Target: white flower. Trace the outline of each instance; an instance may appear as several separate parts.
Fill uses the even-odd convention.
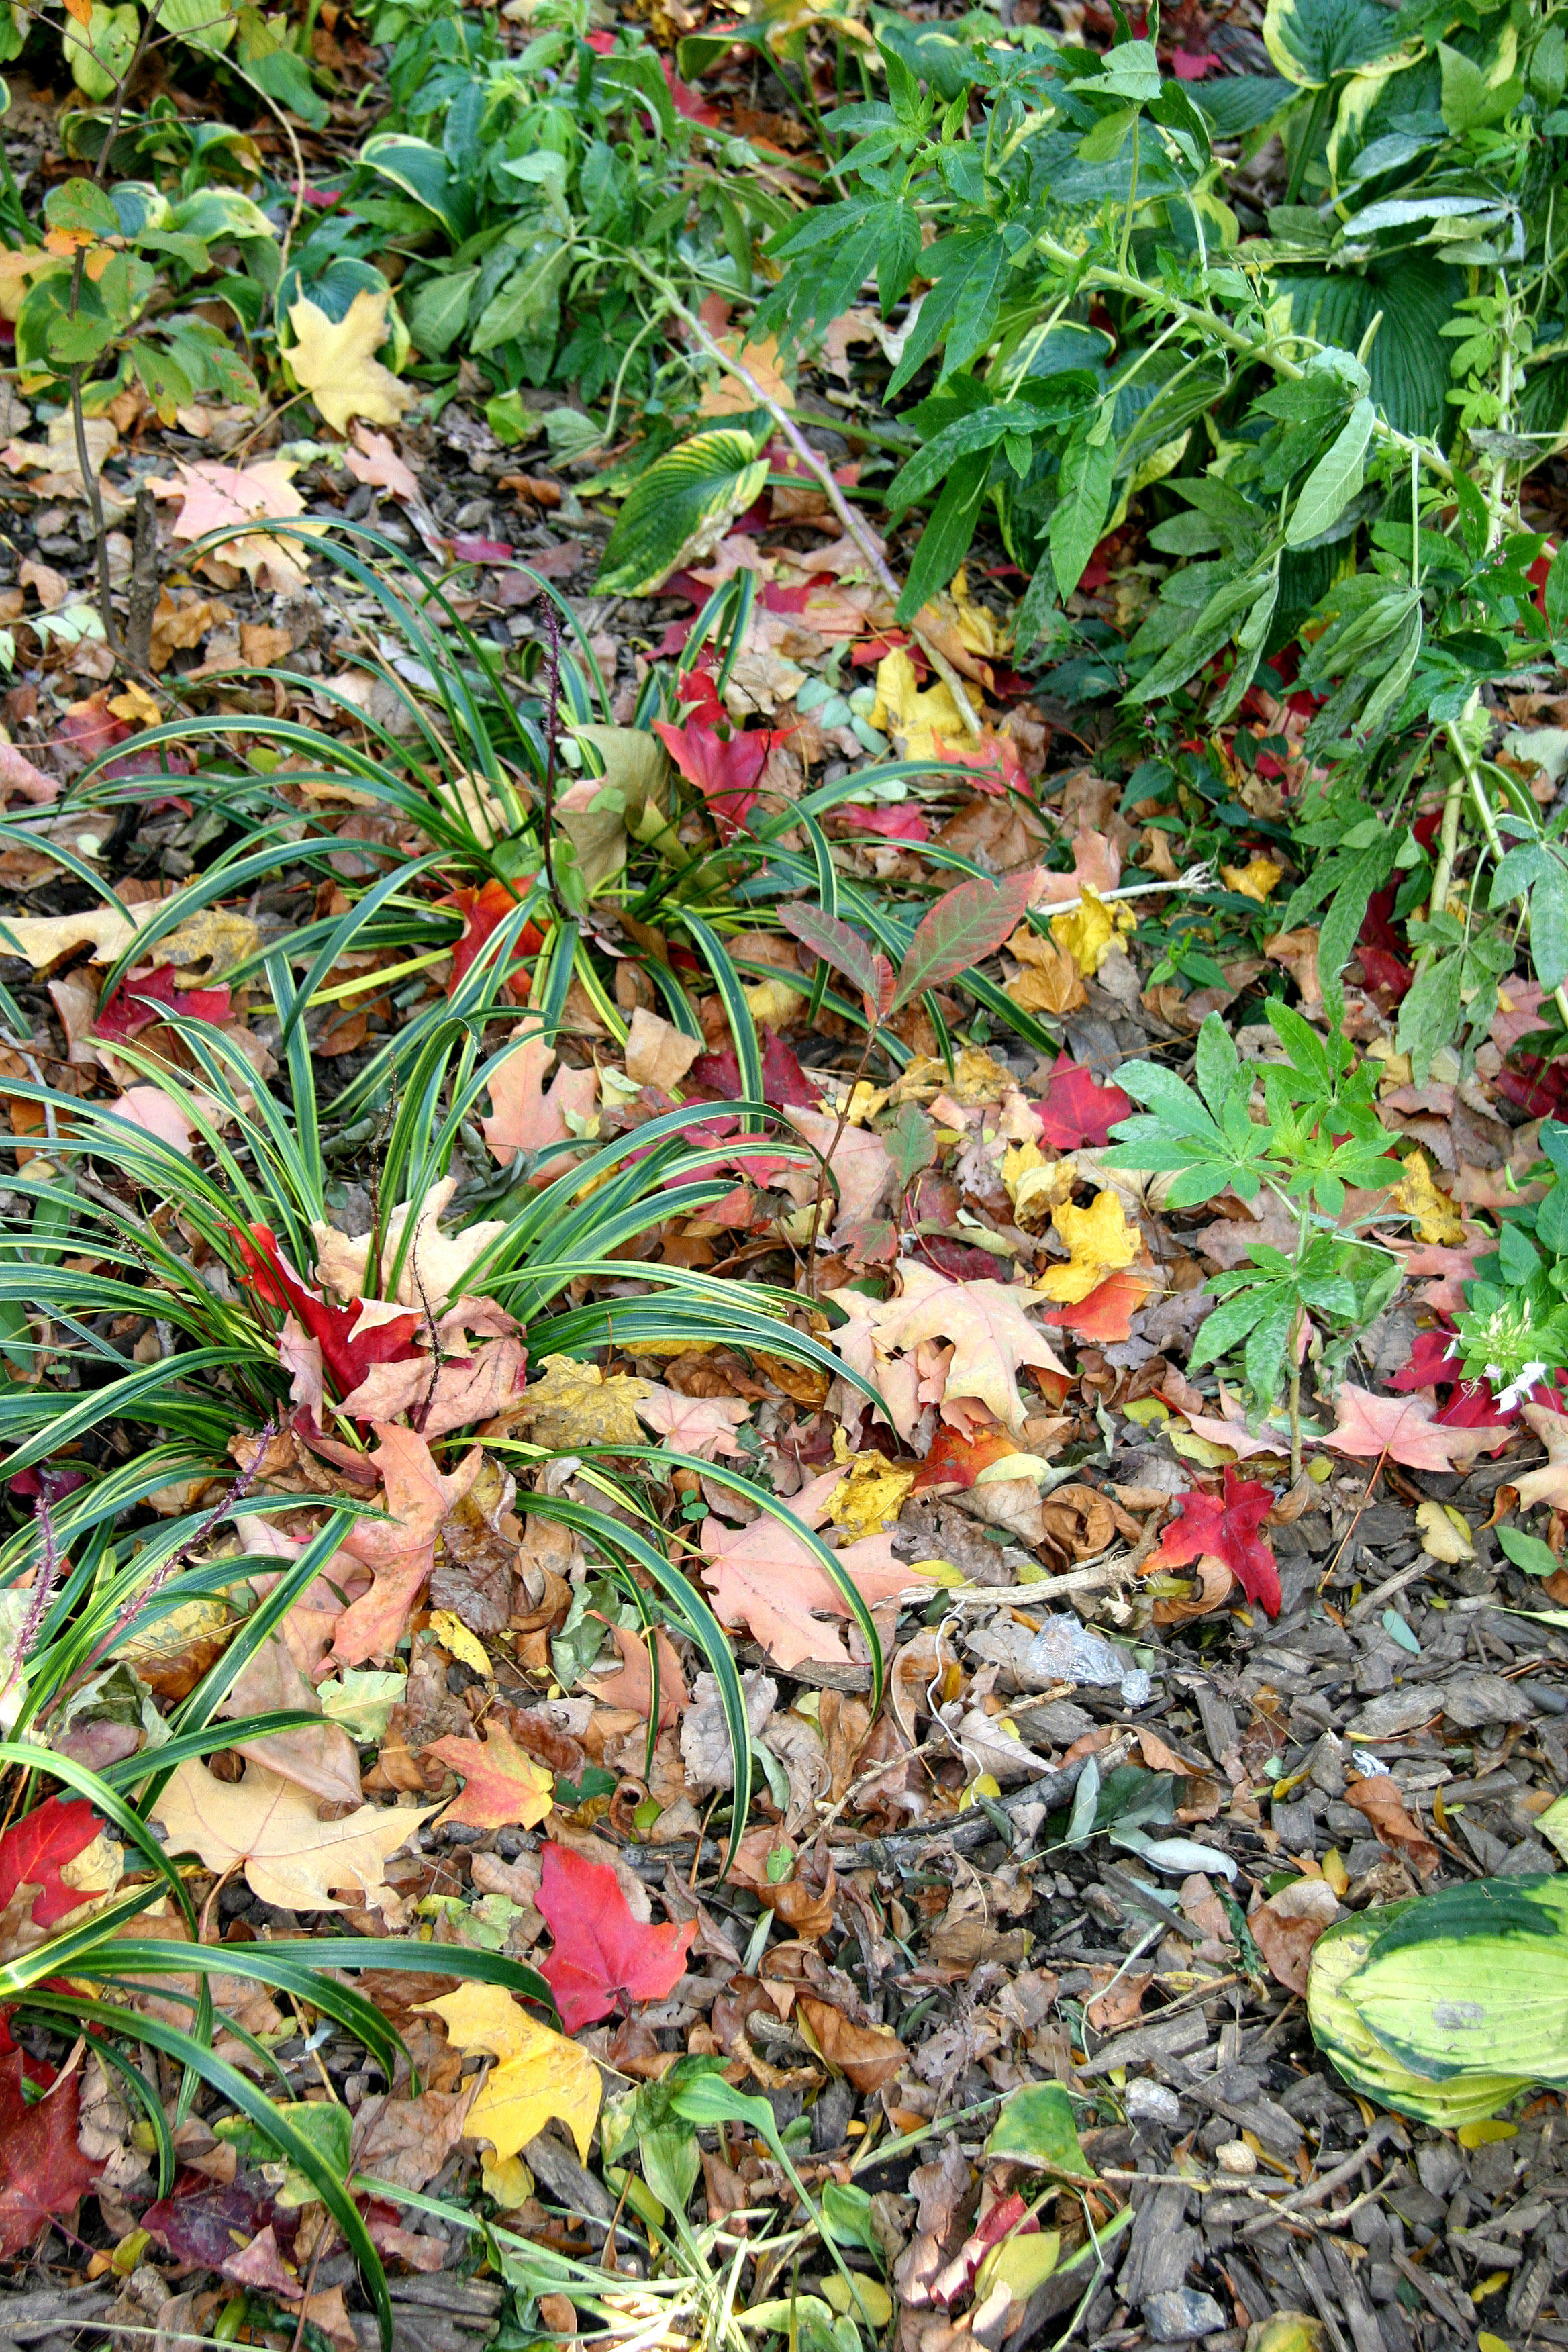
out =
[[[1527,1363],[1514,1381],[1495,1398],[1500,1410],[1508,1411],[1523,1402],[1538,1382],[1545,1377],[1547,1368],[1543,1361]],[[1488,1367],[1488,1377],[1492,1380],[1498,1377],[1497,1368]]]

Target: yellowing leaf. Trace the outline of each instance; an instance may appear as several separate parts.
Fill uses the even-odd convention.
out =
[[[1434,1559],[1451,1565],[1474,1557],[1474,1549],[1468,1524],[1457,1507],[1428,1500],[1417,1506],[1415,1516],[1417,1528],[1421,1530],[1425,1549]]]
[[[1392,1188],[1391,1201],[1407,1215],[1415,1225],[1420,1239],[1432,1244],[1459,1246],[1465,1239],[1463,1224],[1449,1198],[1436,1187],[1425,1154],[1419,1149],[1406,1156],[1403,1181]]]
[[[427,1628],[441,1645],[456,1659],[488,1681],[494,1678],[494,1665],[481,1643],[453,1612],[439,1609],[431,1613]]]
[[[1261,904],[1268,900],[1283,877],[1284,868],[1268,856],[1255,854],[1245,866],[1222,866],[1221,876],[1229,888]]]
[[[1459,2127],[1456,2135],[1460,2145],[1469,2150],[1484,2145],[1505,2141],[1517,2136],[1517,2126],[1493,2117],[1468,2123]]]
[[[512,2210],[523,2205],[534,2193],[535,2184],[532,2174],[520,2158],[513,2156],[493,2162],[481,2158],[481,2179],[484,2191],[506,2210]]]
[[[310,299],[303,297],[289,309],[289,319],[296,341],[284,356],[299,384],[311,394],[323,419],[337,432],[346,435],[350,420],[358,415],[374,424],[395,424],[412,404],[416,394],[373,356],[386,338],[390,290],[374,291],[367,288],[357,292],[343,320],[334,321]]]
[[[568,1450],[574,1445],[641,1445],[644,1437],[636,1408],[648,1394],[647,1383],[631,1375],[616,1373],[607,1379],[595,1365],[578,1362],[562,1354],[544,1358],[544,1374],[509,1412],[508,1420],[540,1445],[554,1450]]]
[[[582,2158],[586,2158],[602,2097],[601,2079],[595,2063],[574,2043],[534,2022],[501,1988],[471,1984],[422,2007],[443,2017],[450,2041],[463,2053],[489,2052],[500,2061],[485,2080],[469,2110],[464,2128],[465,2137],[491,2142],[500,2160],[514,2157],[552,2119],[560,2119],[571,2131]]]
[[[882,658],[877,671],[877,698],[869,723],[901,739],[908,759],[939,759],[944,757],[949,747],[964,740],[963,723],[952,692],[944,681],[921,693],[909,652],[900,649]]]
[[[439,1807],[384,1808],[368,1804],[338,1821],[319,1821],[315,1796],[252,1762],[237,1785],[220,1781],[199,1760],[188,1759],[178,1767],[153,1809],[153,1818],[165,1828],[171,1853],[195,1852],[208,1868],[224,1874],[243,1863],[247,1883],[261,1900],[289,1910],[340,1908],[331,1889],[349,1890],[373,1904],[385,1886],[384,1864]]]
[[[1015,2304],[1022,2304],[1055,2273],[1059,2253],[1060,2233],[1053,2229],[1016,2235],[994,2246],[984,2260],[975,2281],[976,2298],[982,2301],[998,2281],[1005,2284]]]
[[[1052,918],[1050,927],[1053,939],[1071,954],[1085,978],[1096,974],[1121,936],[1133,930],[1136,919],[1129,907],[1109,905],[1091,886],[1085,884],[1079,908]]]
[[[451,1736],[433,1743],[422,1753],[434,1756],[464,1778],[464,1791],[447,1809],[442,1820],[487,1831],[512,1824],[533,1828],[552,1811],[552,1775],[516,1746],[502,1726],[493,1721],[485,1725],[486,1741]]]
[[[1069,1263],[1050,1267],[1037,1286],[1045,1295],[1063,1304],[1081,1302],[1111,1274],[1131,1265],[1140,1254],[1142,1242],[1138,1227],[1128,1224],[1119,1195],[1108,1191],[1100,1193],[1087,1211],[1065,1202],[1053,1211],[1052,1220],[1056,1232],[1070,1251]]]
[[[849,1456],[849,1475],[834,1491],[827,1503],[827,1517],[834,1526],[847,1528],[854,1540],[880,1534],[897,1523],[903,1504],[914,1486],[914,1470],[895,1467],[883,1454],[874,1450]]]

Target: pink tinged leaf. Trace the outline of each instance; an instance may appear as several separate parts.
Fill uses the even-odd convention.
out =
[[[26,800],[36,804],[50,803],[57,800],[62,788],[59,781],[47,776],[13,745],[0,743],[0,789],[21,795]]]
[[[846,977],[860,991],[869,1022],[885,1021],[894,1003],[894,974],[887,959],[871,949],[849,925],[809,905],[791,905],[781,910],[782,924],[825,962]]]
[[[896,1009],[929,989],[941,986],[995,951],[1024,916],[1030,902],[1036,878],[1032,869],[994,883],[980,877],[964,882],[938,900],[917,928],[899,975],[891,1009]]]

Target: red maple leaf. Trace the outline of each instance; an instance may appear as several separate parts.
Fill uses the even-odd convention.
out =
[[[934,1487],[973,1488],[981,1471],[1022,1449],[1001,1429],[982,1432],[970,1439],[947,1423],[939,1423],[931,1448],[915,1475],[913,1492],[923,1493]]]
[[[763,1023],[759,1031],[762,1046],[763,1100],[780,1110],[791,1106],[813,1108],[820,1097],[821,1087],[812,1085],[795,1053]],[[714,1099],[740,1100],[743,1092],[738,1058],[732,1046],[720,1052],[700,1055],[693,1063],[688,1075],[694,1087]]]
[[[31,2242],[47,2221],[73,2211],[83,2195],[92,2189],[102,2166],[83,2157],[77,2144],[80,2071],[73,2069],[48,2095],[29,2107],[24,2098],[22,2053],[15,2051],[0,2058],[0,2258],[11,2259]]]
[[[1151,1289],[1158,1286],[1156,1276],[1128,1268],[1113,1274],[1080,1301],[1047,1311],[1040,1319],[1047,1324],[1072,1331],[1078,1337],[1098,1345],[1124,1342],[1131,1337],[1131,1317],[1142,1306]]]
[[[232,993],[226,984],[208,989],[179,989],[174,982],[174,967],[167,962],[142,974],[128,974],[116,988],[94,1022],[94,1034],[101,1039],[126,1040],[172,1011],[189,1018],[216,1024],[228,1017]]]
[[[1207,1554],[1219,1558],[1231,1570],[1248,1599],[1260,1603],[1270,1617],[1279,1616],[1282,1594],[1273,1549],[1258,1532],[1274,1499],[1268,1486],[1239,1478],[1230,1465],[1224,1469],[1224,1500],[1203,1492],[1191,1492],[1174,1498],[1180,1519],[1165,1528],[1152,1559],[1157,1568],[1181,1566]]]
[[[88,1901],[90,1891],[68,1885],[59,1875],[62,1865],[72,1861],[89,1845],[102,1826],[87,1799],[66,1800],[54,1795],[34,1808],[0,1836],[0,1912],[4,1911],[23,1884],[38,1887],[32,1912],[34,1925],[47,1929]]]
[[[839,813],[854,831],[870,833],[889,840],[923,845],[931,838],[931,829],[917,805],[909,803],[889,806],[851,803],[845,804]]]
[[[520,904],[517,895],[502,881],[492,877],[479,888],[458,887],[437,904],[458,908],[463,915],[463,929],[452,951],[452,970],[447,991],[449,1000],[496,929]],[[537,955],[543,945],[543,932],[531,920],[524,923],[511,954],[513,964]],[[526,1001],[527,983],[514,981],[508,984],[516,1002]]]
[[[406,1361],[419,1352],[413,1341],[421,1318],[417,1309],[355,1331],[362,1312],[360,1300],[342,1307],[330,1303],[305,1283],[280,1251],[269,1227],[253,1223],[247,1234],[233,1228],[251,1290],[268,1304],[292,1311],[321,1347],[322,1364],[340,1397],[349,1395],[363,1383],[374,1363]]]
[[[536,1902],[554,1937],[554,1949],[541,1966],[556,2000],[565,2032],[570,2034],[611,2013],[619,2003],[668,1998],[683,1973],[697,1923],[656,1927],[635,1920],[613,1871],[551,1841],[544,1847],[542,1885]]]
[[[722,841],[730,841],[745,827],[760,799],[760,780],[773,749],[786,739],[784,731],[766,730],[739,731],[721,730],[694,714],[680,729],[665,720],[654,721],[654,728],[681,775],[702,794]]]
[[[1042,1140],[1065,1152],[1085,1147],[1102,1148],[1109,1142],[1110,1126],[1131,1116],[1134,1107],[1130,1097],[1117,1086],[1100,1086],[1088,1070],[1064,1053],[1055,1064],[1046,1093],[1037,1107],[1042,1128]]]

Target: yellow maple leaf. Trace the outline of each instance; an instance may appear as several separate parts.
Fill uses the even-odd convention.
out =
[[[1222,877],[1229,888],[1261,904],[1268,900],[1283,877],[1284,868],[1268,856],[1258,855],[1251,857],[1246,866],[1221,866]]]
[[[1053,1211],[1052,1223],[1070,1253],[1067,1265],[1052,1265],[1036,1287],[1058,1303],[1079,1303],[1110,1275],[1132,1264],[1141,1252],[1140,1229],[1127,1223],[1120,1198],[1110,1191],[1100,1192],[1087,1211],[1066,1202]]]
[[[488,1681],[494,1678],[494,1664],[478,1638],[452,1611],[437,1610],[430,1614],[428,1629],[437,1642],[456,1659]]]
[[[581,2157],[586,2159],[602,2098],[602,2083],[596,2065],[575,2043],[533,2021],[504,1989],[468,1982],[456,1992],[422,2005],[420,2012],[441,2015],[450,2041],[463,2053],[489,2052],[500,2062],[488,2075],[470,2107],[464,2127],[465,2137],[491,2142],[500,2160],[514,2157],[553,2118],[563,2121],[572,2132]]]
[[[763,393],[786,409],[795,407],[796,395],[778,368],[778,339],[771,334],[753,343],[743,343],[737,334],[718,337],[719,348],[746,368],[748,373]],[[739,375],[726,374],[704,391],[699,413],[707,417],[752,413],[758,405],[754,395]]]
[[[647,1394],[647,1383],[631,1375],[615,1373],[607,1379],[598,1368],[558,1354],[544,1358],[543,1378],[527,1389],[522,1398],[507,1411],[509,1421],[524,1429],[536,1444],[555,1450],[567,1450],[577,1444],[640,1445],[644,1435],[634,1407]]]
[[[835,1433],[835,1458],[848,1462],[849,1474],[834,1491],[827,1504],[827,1517],[834,1526],[847,1528],[854,1540],[881,1534],[896,1524],[904,1502],[914,1486],[914,1470],[896,1467],[879,1451],[850,1454],[840,1430]]]
[[[1415,1223],[1420,1240],[1430,1244],[1458,1247],[1465,1239],[1463,1224],[1449,1197],[1436,1187],[1425,1153],[1416,1149],[1405,1159],[1405,1178],[1392,1189],[1391,1201]]]
[[[868,723],[903,739],[906,756],[911,759],[942,759],[950,747],[963,740],[963,723],[949,687],[942,681],[921,693],[909,652],[900,649],[883,658],[877,670],[877,699]]]
[[[1072,955],[1086,978],[1096,974],[1121,937],[1133,930],[1137,919],[1129,907],[1109,905],[1092,887],[1085,885],[1079,908],[1051,918],[1050,928],[1053,939]]]
[[[295,379],[312,397],[326,424],[345,436],[351,419],[357,416],[374,424],[395,425],[412,404],[416,394],[373,356],[386,338],[389,290],[375,292],[366,287],[356,294],[344,318],[335,322],[309,298],[302,298],[289,309],[289,319],[296,341],[285,355]]]

